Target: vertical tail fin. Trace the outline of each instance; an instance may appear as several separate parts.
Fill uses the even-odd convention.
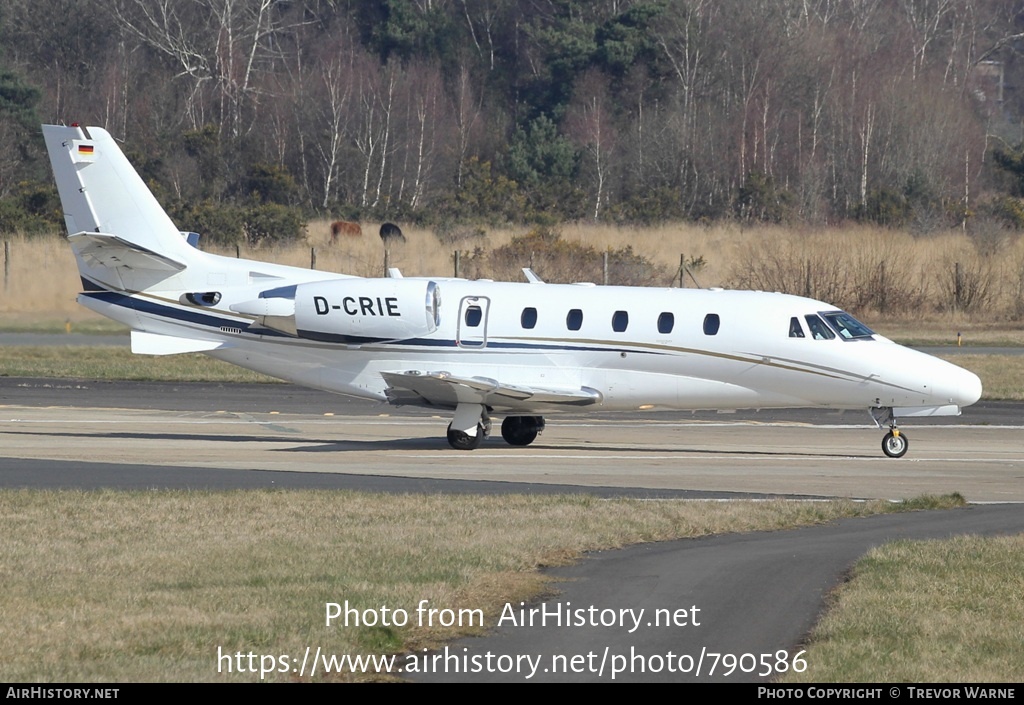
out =
[[[192,250],[108,132],[98,127],[43,125],[43,132],[62,205],[69,236],[84,233],[102,233],[144,251],[155,253],[171,259],[185,261]]]

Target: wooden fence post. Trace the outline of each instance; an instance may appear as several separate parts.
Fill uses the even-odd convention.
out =
[[[954,270],[954,306],[956,310],[960,309],[963,303],[963,292],[961,266],[960,262],[956,262]]]

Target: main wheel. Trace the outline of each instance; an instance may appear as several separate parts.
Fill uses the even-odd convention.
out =
[[[501,432],[503,439],[512,446],[526,446],[532,443],[544,428],[545,424],[543,417],[537,416],[509,416],[502,421]]]
[[[882,443],[882,449],[886,456],[893,458],[899,458],[906,454],[909,447],[909,442],[907,436],[902,432],[897,435],[890,431],[884,436]]]
[[[477,424],[477,432],[474,437],[464,432],[452,429],[450,423],[447,430],[447,440],[452,448],[458,450],[473,450],[479,447],[484,437],[484,430],[481,424]]]

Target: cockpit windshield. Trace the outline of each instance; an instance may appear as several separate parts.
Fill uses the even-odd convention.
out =
[[[804,317],[808,325],[811,337],[816,340],[830,340],[835,338],[835,333],[816,315],[811,314]]]
[[[820,314],[827,322],[830,327],[835,331],[841,339],[848,340],[873,340],[874,332],[869,328],[849,314],[841,311],[835,311],[833,312],[824,312]]]

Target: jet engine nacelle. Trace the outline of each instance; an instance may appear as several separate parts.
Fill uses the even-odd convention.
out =
[[[295,293],[295,324],[297,335],[304,338],[323,341],[356,344],[416,338],[435,332],[439,324],[440,293],[437,284],[432,281],[394,278],[378,279],[351,279],[314,282],[297,285]]]

